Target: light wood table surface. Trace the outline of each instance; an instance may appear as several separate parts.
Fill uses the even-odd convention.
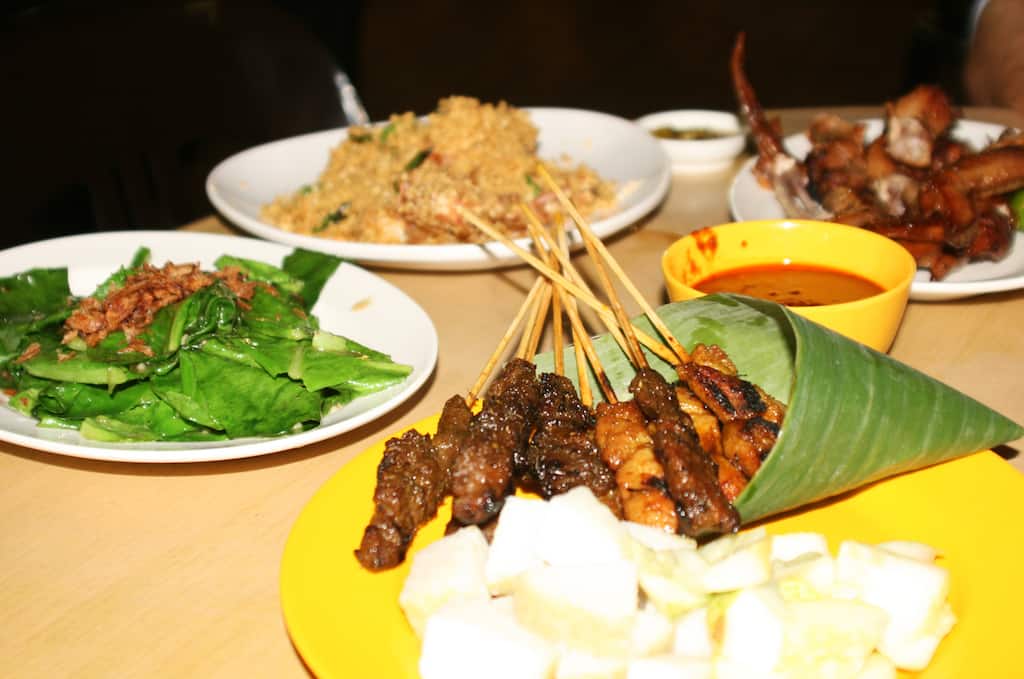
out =
[[[527,269],[515,268],[496,272],[436,273],[377,270],[422,305],[437,326],[441,351],[435,374],[419,393],[396,411],[353,432],[305,448],[246,460],[174,465],[116,463],[75,459],[0,443],[0,675],[6,677],[302,677],[308,674],[286,634],[279,605],[279,564],[289,529],[314,492],[361,449],[437,411],[449,395],[466,392],[520,304],[533,276]],[[942,303],[911,303],[890,355],[963,391],[1021,423],[1024,418],[1024,291]],[[659,266],[660,253],[678,237],[697,228],[729,221],[726,194],[734,169],[713,175],[675,177],[670,194],[657,211],[610,242],[611,251],[651,302],[666,301]],[[968,110],[971,118],[1021,126],[1024,120],[1005,110]],[[781,110],[784,132],[803,130],[814,110]],[[189,230],[242,234],[214,216],[183,227]],[[876,108],[838,110],[849,117],[880,115]],[[1024,444],[1017,440],[1000,452],[1011,458]],[[1018,455],[1011,462],[1024,472],[1024,460]]]

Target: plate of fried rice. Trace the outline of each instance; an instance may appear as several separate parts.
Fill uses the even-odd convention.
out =
[[[460,215],[460,207],[476,214],[526,248],[529,243],[524,205],[549,224],[563,220],[557,196],[539,170],[540,164],[570,198],[599,237],[607,237],[638,221],[658,205],[669,188],[672,169],[656,139],[633,122],[601,112],[559,108],[515,108],[504,103],[486,104],[467,97],[449,97],[427,116],[404,113],[371,125],[330,130],[293,137],[248,149],[221,162],[207,177],[207,193],[214,206],[229,220],[252,235],[293,246],[332,253],[368,265],[395,268],[446,270],[488,269],[516,265],[522,261],[508,248],[480,233]]]

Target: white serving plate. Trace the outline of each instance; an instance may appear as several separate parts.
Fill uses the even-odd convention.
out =
[[[366,243],[335,240],[288,232],[260,219],[261,207],[279,197],[315,181],[325,166],[330,150],[344,140],[347,130],[343,128],[284,139],[240,152],[217,165],[207,178],[206,189],[210,201],[229,220],[251,234],[288,245],[326,252],[368,265],[392,268],[431,270],[480,270],[520,264],[519,256],[503,245],[493,242],[487,244],[415,245]],[[612,214],[594,217],[590,227],[603,239],[638,221],[658,205],[667,191],[672,177],[669,162],[658,141],[644,129],[630,121],[600,112],[555,108],[527,108],[533,122],[539,129],[539,155],[545,159],[568,160],[573,164],[585,164],[618,186],[618,203]],[[516,242],[523,247],[529,247],[528,237]]]
[[[1006,257],[998,262],[976,262],[965,265],[953,271],[942,281],[931,281],[927,271],[919,271],[911,286],[910,299],[917,301],[941,301],[1024,288],[1024,245],[1019,231]],[[783,210],[772,191],[761,186],[755,178],[752,171],[756,157],[745,162],[731,184],[729,195],[730,208],[735,219],[741,221],[786,218]],[[996,138],[1005,130],[1003,126],[979,121],[961,120],[954,127],[953,136],[966,142],[977,150]],[[784,143],[789,153],[798,158],[804,158],[810,149],[810,143],[805,134],[799,133],[785,138]],[[871,140],[878,136],[884,127],[881,119],[866,119],[865,140]]]
[[[300,433],[272,438],[248,438],[205,442],[107,443],[83,439],[78,432],[37,427],[34,420],[7,406],[7,396],[0,396],[0,440],[52,453],[92,459],[137,462],[197,462],[257,456],[296,448],[347,432],[389,412],[411,397],[431,374],[436,364],[438,344],[435,326],[422,308],[396,287],[357,266],[344,262],[325,286],[313,311],[324,329],[345,336],[390,355],[396,361],[414,366],[405,382],[378,393],[355,400],[329,413],[318,427]],[[198,262],[205,268],[213,268],[213,261],[223,253],[278,264],[293,248],[254,239],[222,235],[165,231],[130,231],[87,234],[41,241],[0,251],[0,276],[8,276],[31,268],[68,267],[72,293],[86,295],[121,265],[128,263],[139,246],[150,247],[153,262]]]

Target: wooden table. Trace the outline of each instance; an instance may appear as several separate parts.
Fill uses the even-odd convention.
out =
[[[437,411],[447,397],[471,385],[519,305],[533,275],[521,268],[494,272],[460,273],[378,272],[412,296],[433,318],[440,336],[440,357],[435,375],[416,396],[394,413],[348,434],[312,446],[265,457],[214,463],[169,465],[112,463],[69,458],[0,443],[0,617],[0,676],[151,677],[303,677],[308,673],[289,642],[279,607],[278,571],[288,530],[313,493],[350,458],[376,440]],[[1024,291],[943,303],[911,303],[890,355],[969,394],[1020,422],[1024,422]],[[710,176],[676,176],[669,196],[656,212],[610,242],[611,250],[650,301],[664,301],[658,256],[674,239],[696,228],[729,221],[726,194],[732,170]],[[970,117],[1021,126],[1024,121],[1006,110],[971,110]],[[813,110],[781,111],[786,133],[804,128]],[[184,228],[197,231],[234,232],[221,219],[212,216]],[[849,117],[879,115],[876,109],[840,110]],[[1010,457],[1024,442],[1016,440],[1004,452]],[[1020,456],[1012,464],[1024,470]]]

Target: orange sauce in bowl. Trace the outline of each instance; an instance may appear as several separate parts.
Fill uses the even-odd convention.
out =
[[[850,302],[866,298],[883,292],[884,288],[875,282],[849,272],[810,265],[780,263],[737,268],[716,273],[691,286],[695,289],[708,294],[719,292],[730,292],[759,298],[794,307],[827,305]]]

